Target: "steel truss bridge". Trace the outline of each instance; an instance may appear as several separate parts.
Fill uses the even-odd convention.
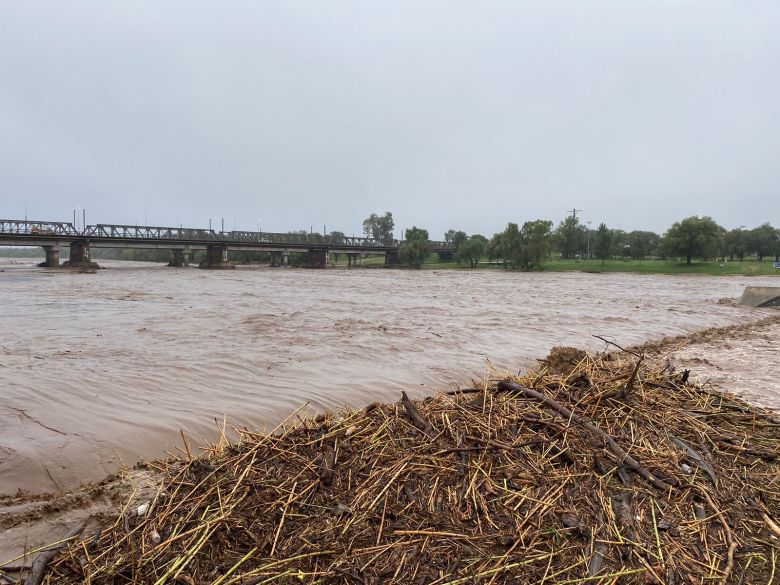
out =
[[[0,219],[0,246],[42,246],[47,253],[46,266],[59,265],[59,251],[64,245],[71,248],[69,264],[74,265],[90,263],[89,248],[139,248],[172,250],[172,265],[186,265],[191,250],[207,250],[207,267],[222,267],[227,264],[227,250],[272,252],[272,257],[285,264],[290,252],[307,252],[312,267],[324,267],[329,253],[346,253],[350,263],[367,254],[384,254],[386,264],[396,264],[402,240],[382,241],[363,237],[292,233],[279,233],[240,231],[218,231],[196,228],[103,224],[87,225],[80,229],[69,222],[33,221]],[[454,248],[449,242],[432,242],[434,251],[444,256],[452,255]]]

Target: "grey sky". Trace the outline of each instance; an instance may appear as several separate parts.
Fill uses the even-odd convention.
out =
[[[145,208],[151,224],[200,226],[223,217],[227,228],[252,229],[283,230],[309,228],[359,232],[362,220],[372,212],[393,211],[397,227],[422,226],[438,239],[449,226],[490,235],[510,221],[549,218],[557,222],[575,205],[584,219],[626,229],[664,230],[674,220],[692,214],[710,214],[727,227],[780,221],[780,3],[775,1],[508,1],[310,2],[4,1],[0,5],[0,216],[22,217],[26,200],[33,218],[68,220],[77,205],[88,209],[88,222],[143,223]]]

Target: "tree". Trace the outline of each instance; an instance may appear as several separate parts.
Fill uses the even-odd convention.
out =
[[[703,259],[715,257],[721,249],[722,236],[720,226],[710,217],[691,216],[673,224],[664,236],[663,243],[664,249],[668,255],[673,256],[686,257],[686,263],[691,264],[692,257],[698,257]]]
[[[468,239],[468,235],[464,231],[451,229],[444,234],[444,239],[445,243],[452,243],[457,248],[458,245]]]
[[[561,222],[556,230],[556,235],[560,253],[563,258],[572,258],[582,251],[586,244],[587,237],[587,233],[584,227],[575,216],[568,216]]]
[[[518,224],[510,222],[498,238],[498,245],[505,267],[509,264],[509,266],[514,267],[519,264],[522,245],[520,232]]]
[[[598,228],[595,235],[595,249],[597,257],[602,260],[602,265],[605,264],[606,259],[608,259],[612,253],[614,236],[613,231],[608,228],[605,223],[601,223]]]
[[[487,240],[484,236],[477,234],[470,236],[458,246],[456,253],[456,258],[459,263],[468,263],[471,268],[475,268],[481,257],[485,255]]]
[[[775,262],[780,262],[780,228],[775,229],[774,249],[773,251],[775,258]]]
[[[529,270],[542,267],[542,261],[549,253],[551,237],[552,222],[545,220],[535,220],[524,223],[521,230],[516,223],[509,223],[504,231],[494,235],[486,247],[486,254],[492,259],[499,259],[503,261],[505,267],[519,268],[523,270]]]
[[[732,260],[736,257],[739,261],[743,261],[744,257],[748,251],[749,245],[749,232],[743,231],[740,227],[726,232],[724,239],[724,253]]]
[[[654,232],[637,230],[627,234],[626,241],[628,245],[628,251],[632,259],[639,260],[644,260],[647,256],[655,253],[660,243],[660,236]]]
[[[611,243],[610,256],[619,257],[623,259],[630,257],[630,245],[628,239],[628,235],[624,230],[618,229],[610,229],[611,237]]]
[[[549,254],[551,239],[552,222],[548,220],[536,220],[525,222],[520,232],[521,248],[519,259],[519,265],[524,270],[530,270],[534,268],[542,269],[542,261]]]
[[[399,258],[402,263],[419,269],[428,255],[432,252],[433,246],[429,239],[429,234],[427,230],[415,227],[406,230],[404,241],[399,250]]]
[[[764,257],[775,254],[775,240],[777,236],[776,230],[768,223],[764,224],[747,232],[747,239],[749,247],[756,255],[759,261],[763,261]]]
[[[506,268],[506,263],[504,251],[503,233],[497,233],[487,242],[485,249],[485,253],[490,260],[495,261],[501,260]]]
[[[363,223],[363,231],[366,237],[373,239],[382,244],[387,246],[392,245],[394,237],[393,231],[394,229],[394,221],[391,212],[386,212],[382,217],[372,213]]]

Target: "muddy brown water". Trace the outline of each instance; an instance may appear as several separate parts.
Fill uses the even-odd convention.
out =
[[[216,437],[217,421],[271,428],[304,402],[321,409],[397,399],[402,389],[419,394],[449,389],[484,371],[486,360],[511,371],[530,366],[554,345],[573,345],[599,351],[605,346],[592,335],[610,336],[625,345],[711,326],[743,323],[761,318],[767,312],[717,301],[740,296],[744,285],[779,285],[780,279],[764,278],[565,273],[515,273],[498,270],[466,271],[415,271],[368,269],[334,269],[319,271],[296,269],[240,268],[231,272],[168,268],[156,265],[114,262],[94,275],[34,269],[31,260],[0,260],[0,493],[49,491],[100,478],[121,464],[164,455],[162,449],[181,443],[178,430],[183,429],[194,444]],[[767,386],[757,396],[767,404],[780,407],[779,366],[771,338],[767,347]],[[753,377],[732,372],[733,391],[740,392],[739,381]],[[734,368],[751,368],[749,360],[735,361]]]

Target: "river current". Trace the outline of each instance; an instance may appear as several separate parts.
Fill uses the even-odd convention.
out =
[[[327,269],[241,268],[231,271],[176,269],[141,263],[110,262],[94,275],[35,269],[31,260],[2,260],[0,271],[0,493],[46,491],[100,478],[123,463],[158,457],[181,442],[180,429],[194,445],[215,437],[224,417],[234,425],[271,428],[305,402],[314,410],[398,399],[401,389],[415,395],[450,389],[483,372],[487,361],[511,371],[531,366],[554,345],[574,345],[595,351],[605,346],[591,335],[608,336],[625,345],[717,325],[745,323],[767,314],[720,300],[738,298],[745,285],[779,285],[778,278],[723,277],[445,270]],[[768,401],[780,403],[780,388],[769,386]]]

